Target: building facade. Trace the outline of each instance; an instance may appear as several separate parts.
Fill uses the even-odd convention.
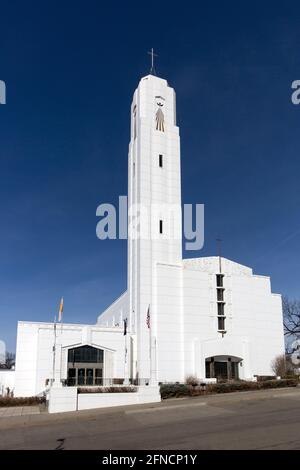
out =
[[[271,293],[270,278],[255,275],[250,268],[221,257],[182,258],[180,143],[179,129],[176,122],[176,100],[174,91],[165,80],[149,74],[141,80],[134,94],[131,109],[131,131],[128,161],[128,271],[127,290],[107,309],[99,316],[96,325],[65,325],[54,328],[54,324],[19,322],[18,331],[15,392],[17,396],[40,393],[51,379],[71,385],[98,385],[112,379],[150,383],[184,381],[188,375],[195,375],[201,379],[226,378],[252,379],[256,375],[272,375],[271,362],[276,355],[284,353],[281,296]],[[124,335],[124,319],[127,327]],[[57,346],[53,354],[53,343]]]

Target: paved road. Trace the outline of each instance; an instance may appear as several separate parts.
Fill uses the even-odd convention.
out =
[[[300,449],[300,388],[237,393],[226,395],[197,398],[168,400],[160,404],[125,407],[50,415],[44,414],[0,419],[0,449],[145,449],[199,449]]]

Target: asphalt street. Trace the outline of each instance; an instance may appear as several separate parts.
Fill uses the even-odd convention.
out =
[[[197,398],[167,400],[159,404],[144,405],[85,411],[74,413],[63,413],[50,415],[43,413],[37,415],[5,417],[0,419],[0,449],[57,449],[61,450],[82,449],[141,449],[146,450],[201,449],[300,449],[300,388],[237,393]]]

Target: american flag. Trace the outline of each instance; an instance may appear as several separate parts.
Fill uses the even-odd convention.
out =
[[[148,328],[150,329],[150,305],[149,305],[146,318],[146,323]]]

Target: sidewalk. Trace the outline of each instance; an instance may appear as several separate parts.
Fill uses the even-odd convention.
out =
[[[40,407],[38,406],[19,406],[17,407],[1,407],[0,410],[0,419],[2,418],[20,416],[24,416],[36,414],[40,414]]]

